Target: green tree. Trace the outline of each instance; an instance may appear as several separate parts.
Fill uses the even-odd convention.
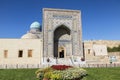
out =
[[[117,47],[112,47],[114,48],[107,47],[107,51],[110,52],[120,52],[120,45]]]

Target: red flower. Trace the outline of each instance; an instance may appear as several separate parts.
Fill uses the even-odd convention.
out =
[[[53,65],[50,67],[56,70],[64,70],[72,67],[73,66],[61,65]]]

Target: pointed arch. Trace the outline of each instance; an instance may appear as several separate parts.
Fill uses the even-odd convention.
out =
[[[70,36],[71,32],[71,31],[68,27],[64,25],[61,25],[57,27],[54,31],[54,57],[58,57],[59,50],[58,52],[58,50],[60,42],[59,41],[60,37],[61,37],[67,34],[68,35]]]

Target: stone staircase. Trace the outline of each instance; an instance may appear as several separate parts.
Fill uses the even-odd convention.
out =
[[[60,58],[58,59],[57,60],[57,64],[70,65],[72,65],[73,64],[70,58]]]
[[[65,58],[56,58],[58,59],[53,58],[49,58],[49,61],[48,63],[47,60],[48,58],[44,58],[44,61],[42,58],[42,64],[46,65],[45,64],[53,65],[57,64],[68,65],[73,65],[80,64],[84,64],[86,63],[82,61],[81,62],[80,57],[76,57],[75,59],[72,57],[69,57]]]

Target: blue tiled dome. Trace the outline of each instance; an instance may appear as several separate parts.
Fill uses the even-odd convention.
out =
[[[40,29],[40,23],[36,21],[34,22],[30,25],[31,30],[32,29]]]

